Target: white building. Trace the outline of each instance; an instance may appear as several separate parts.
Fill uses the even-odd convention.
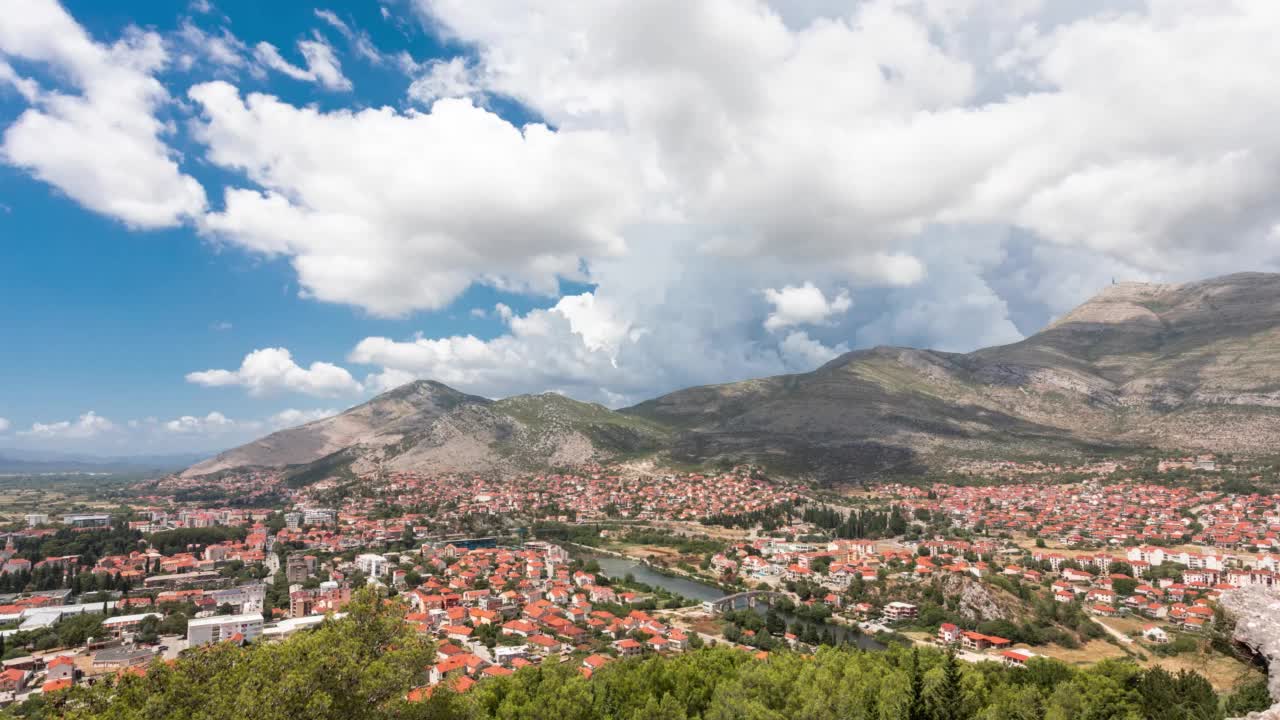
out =
[[[245,641],[251,641],[262,635],[263,625],[263,616],[259,613],[219,616],[191,620],[188,624],[188,643],[191,648],[230,639],[237,634],[241,635]]]
[[[214,598],[218,606],[229,603],[236,612],[243,614],[258,612],[263,612],[265,603],[265,585],[257,583],[235,587],[210,591],[208,594]]]
[[[103,629],[115,637],[120,637],[126,633],[137,632],[143,620],[149,617],[154,617],[158,620],[162,618],[161,614],[152,612],[109,617],[102,622]]]
[[[62,516],[64,524],[76,528],[109,528],[111,524],[111,519],[109,515],[105,514],[71,514]]]
[[[33,513],[25,515],[25,521],[28,527],[34,527],[40,525],[44,525],[49,523],[49,516],[46,514]]]
[[[315,508],[303,510],[303,524],[307,526],[318,525],[332,525],[336,523],[336,511],[331,509],[323,508]]]
[[[358,569],[370,577],[380,577],[387,572],[388,563],[385,557],[381,555],[373,553],[367,553],[356,556],[355,563]]]

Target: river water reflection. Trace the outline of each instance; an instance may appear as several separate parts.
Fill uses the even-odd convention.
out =
[[[634,560],[603,556],[591,556],[606,576],[616,579],[623,579],[629,574],[638,582],[654,587],[659,587],[676,594],[701,602],[719,599],[728,594],[715,586],[685,578],[668,576]],[[884,650],[886,646],[871,637],[844,626],[831,623],[819,623],[819,627],[840,643],[854,645],[862,649],[876,651]],[[808,622],[790,613],[779,612],[789,625]],[[762,614],[767,612],[767,606],[759,605],[755,610]]]

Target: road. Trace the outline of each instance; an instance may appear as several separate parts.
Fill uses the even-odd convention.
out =
[[[1120,642],[1126,644],[1131,644],[1135,641],[1132,638],[1116,629],[1104,622],[1102,618],[1095,618],[1095,621]]]

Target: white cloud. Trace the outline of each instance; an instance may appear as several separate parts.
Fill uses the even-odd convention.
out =
[[[779,352],[788,369],[802,372],[811,370],[823,364],[848,351],[847,344],[832,348],[812,339],[803,331],[794,331],[789,333],[779,345]]]
[[[290,408],[273,415],[268,419],[267,424],[272,429],[281,429],[305,424],[337,415],[341,411],[334,409],[323,409],[301,410]]]
[[[787,286],[780,290],[768,288],[764,292],[767,301],[775,307],[763,323],[767,330],[776,331],[789,326],[804,324],[814,325],[826,323],[834,315],[846,313],[852,305],[852,301],[847,290],[842,290],[828,302],[822,290],[807,281],[801,286]]]
[[[3,433],[10,429],[12,423],[7,419],[0,416],[0,433]]]
[[[809,368],[852,345],[911,344],[958,350],[1015,340],[1117,276],[1121,279],[1181,279],[1234,269],[1275,269],[1280,261],[1280,137],[1272,128],[1280,107],[1271,69],[1280,63],[1280,4],[1264,0],[1082,0],[1072,3],[945,0],[627,2],[623,0],[415,0],[433,30],[466,54],[423,64],[400,54],[417,110],[305,108],[216,81],[189,90],[201,117],[193,133],[209,163],[237,175],[218,210],[202,214],[203,198],[154,215],[153,225],[196,214],[205,237],[292,264],[304,296],[389,316],[445,308],[473,283],[552,298],[553,307],[519,313],[500,303],[493,311],[509,328],[500,337],[367,338],[352,351],[351,361],[370,364],[369,390],[426,375],[489,395],[553,389],[616,404],[675,387]],[[0,12],[0,53],[75,69],[113,63],[134,88],[151,87],[164,52],[135,32],[114,48],[83,41],[43,51],[41,25]],[[143,213],[109,204],[183,186],[172,160],[167,181],[100,182],[111,194],[71,190],[82,173],[70,160],[54,183],[88,206],[118,217]],[[169,158],[153,114],[168,98],[133,91],[128,134],[94,139],[100,152],[148,149],[147,157]],[[347,81],[328,46],[312,35],[301,66],[260,45],[259,60],[297,78],[339,88]],[[6,65],[0,76],[43,112],[52,112],[44,90]],[[546,122],[519,128],[480,103],[494,97]],[[359,50],[360,32],[329,10],[315,17]],[[207,371],[203,380],[252,387],[238,371]],[[592,283],[593,292],[557,298],[562,279]],[[137,167],[121,154],[109,168]],[[143,178],[161,177],[144,163]]]
[[[251,95],[243,100],[230,84],[216,82],[195,86],[189,93],[205,114],[198,136],[209,148],[208,159],[222,167],[243,172],[261,189],[228,189],[224,211],[207,216],[202,227],[208,233],[249,250],[291,259],[305,293],[320,300],[355,304],[382,316],[445,306],[476,280],[504,289],[554,293],[561,277],[582,279],[581,258],[615,255],[626,247],[617,232],[620,217],[627,212],[632,176],[607,137],[593,132],[563,134],[537,124],[520,129],[465,100],[437,100],[429,113],[399,113],[388,108],[331,113],[293,107],[271,96]]]
[[[428,107],[437,100],[443,98],[472,98],[478,101],[483,93],[472,76],[473,71],[464,58],[456,57],[449,60],[437,60],[426,64],[424,70],[413,80],[408,91],[409,98]]]
[[[88,411],[73,421],[59,421],[47,423],[35,422],[29,430],[21,431],[17,434],[37,439],[62,439],[81,440],[91,438],[115,429],[115,425],[108,419],[98,415],[92,411]]]
[[[265,41],[257,43],[254,50],[254,58],[265,66],[297,80],[316,83],[330,90],[350,90],[352,85],[342,72],[340,63],[332,49],[327,43],[318,38],[308,40],[301,40],[296,44],[305,61],[305,67],[292,64],[283,57],[275,46]]]
[[[169,432],[186,434],[190,433],[213,434],[223,433],[231,430],[238,426],[236,422],[228,418],[220,412],[213,411],[202,417],[186,415],[169,421],[163,424],[164,429]]]
[[[316,9],[314,12],[317,17],[330,25],[342,35],[354,50],[368,61],[376,65],[383,65],[388,59],[375,45],[367,33],[356,29],[340,18],[333,11],[325,9]]]
[[[1275,187],[1280,183],[1280,140],[1268,129],[1280,105],[1267,72],[1280,58],[1267,30],[1280,22],[1280,6],[1267,0],[1054,3],[1023,2],[996,10],[988,4],[923,0],[871,0],[862,3],[717,1],[704,3],[552,2],[481,0],[418,0],[431,22],[478,49],[469,82],[527,104],[563,130],[608,129],[620,143],[648,154],[672,205],[688,218],[721,230],[703,240],[705,249],[720,254],[836,264],[855,277],[894,285],[919,282],[923,265],[901,246],[932,225],[1006,224],[1155,273],[1194,273],[1203,256],[1257,251],[1275,261],[1264,239],[1277,214]]]
[[[288,408],[260,420],[236,420],[228,417],[217,411],[213,411],[204,416],[185,415],[163,423],[145,422],[135,425],[143,427],[150,426],[157,427],[165,432],[180,435],[214,437],[234,436],[238,438],[254,437],[280,429],[297,426],[336,415],[341,411],[334,409],[313,409],[305,410]]]
[[[223,26],[216,34],[208,33],[188,20],[183,22],[177,34],[177,40],[186,54],[182,55],[182,64],[188,69],[195,64],[197,58],[203,58],[216,68],[240,69],[248,66],[251,54],[249,48],[227,28]]]
[[[0,84],[6,84],[10,86],[27,102],[34,102],[38,100],[40,91],[38,83],[31,79],[20,75],[7,63],[0,59]]]
[[[205,193],[197,181],[181,172],[172,152],[161,139],[168,129],[154,114],[171,99],[154,74],[163,67],[168,58],[159,35],[131,28],[113,45],[98,44],[53,0],[0,0],[0,56],[40,64],[76,89],[78,94],[37,88],[33,82],[4,71],[32,105],[4,133],[0,154],[4,162],[21,168],[85,206],[141,229],[172,226],[205,209]]]
[[[313,362],[307,369],[299,366],[286,348],[263,348],[250,352],[237,370],[214,369],[188,373],[185,378],[189,382],[210,387],[235,386],[245,387],[251,395],[264,395],[279,392],[294,392],[323,397],[337,396],[362,392],[362,387],[347,370],[327,362]]]

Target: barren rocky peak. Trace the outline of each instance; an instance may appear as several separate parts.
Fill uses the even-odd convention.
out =
[[[1155,327],[1192,326],[1221,322],[1250,324],[1260,320],[1275,322],[1280,311],[1280,275],[1269,273],[1240,273],[1207,280],[1177,284],[1123,282],[1106,287],[1095,296],[1051,324],[1049,330],[1072,324],[1131,324]]]

